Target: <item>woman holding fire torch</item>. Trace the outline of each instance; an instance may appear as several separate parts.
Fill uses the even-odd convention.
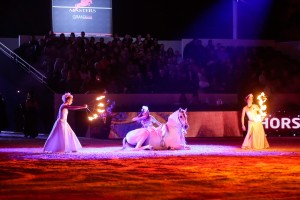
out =
[[[245,115],[247,115],[248,119],[248,128],[247,133],[243,142],[242,147],[244,149],[264,149],[269,148],[269,144],[266,137],[264,129],[262,123],[263,117],[261,113],[261,109],[258,105],[254,104],[253,103],[253,96],[254,95],[250,94],[245,97],[245,100],[247,104],[244,108],[243,107],[241,119],[242,127],[243,131],[246,131],[246,128],[244,122]]]
[[[76,110],[83,109],[87,108],[87,105],[79,106],[70,106],[73,102],[73,96],[69,93],[65,93],[62,97],[63,103],[60,107],[59,110],[58,117],[56,121],[53,126],[52,130],[44,146],[44,152],[75,152],[82,148],[82,147],[76,135],[70,126],[67,121],[68,111],[69,110]]]

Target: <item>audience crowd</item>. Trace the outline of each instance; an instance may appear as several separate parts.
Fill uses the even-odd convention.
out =
[[[206,45],[199,39],[194,39],[184,47],[183,56],[180,51],[167,47],[149,34],[144,36],[138,35],[134,38],[128,34],[120,38],[116,33],[109,42],[102,38],[86,37],[83,31],[79,37],[72,33],[67,37],[63,33],[58,36],[51,32],[39,40],[34,37],[27,43],[16,49],[16,53],[33,65],[36,69],[45,74],[48,79],[48,84],[56,93],[63,93],[67,91],[73,93],[92,93],[97,92],[118,93],[190,93],[194,94],[203,93],[238,93],[242,91],[250,91],[256,89],[262,90],[268,93],[300,92],[300,72],[299,63],[273,47],[265,46],[224,46],[211,40]]]

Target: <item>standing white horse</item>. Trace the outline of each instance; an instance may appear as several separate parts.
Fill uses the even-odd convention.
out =
[[[170,115],[169,114],[168,120],[166,123],[151,131],[146,128],[141,128],[133,130],[127,133],[126,137],[123,140],[123,149],[125,149],[127,144],[134,146],[140,142],[132,139],[137,137],[135,136],[140,135],[140,138],[144,140],[143,142],[143,146],[139,147],[139,146],[135,149],[156,149],[154,150],[172,149],[176,150],[183,149],[190,149],[186,144],[185,137],[186,132],[189,127],[187,119],[186,109],[179,109]],[[144,139],[146,135],[147,139]]]

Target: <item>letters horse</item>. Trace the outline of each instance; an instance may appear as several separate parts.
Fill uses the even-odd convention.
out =
[[[128,132],[126,136],[123,140],[123,149],[125,149],[128,143],[131,146],[135,146],[136,149],[147,149],[162,150],[171,149],[175,150],[184,149],[190,149],[186,144],[185,135],[189,126],[187,119],[186,109],[179,109],[173,113],[169,115],[168,120],[166,123],[156,128],[151,129],[143,128],[136,129]]]

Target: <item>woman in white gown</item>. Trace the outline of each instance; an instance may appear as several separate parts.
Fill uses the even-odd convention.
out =
[[[243,131],[246,131],[246,128],[244,124],[244,119],[246,114],[247,114],[248,120],[248,128],[247,133],[243,142],[242,147],[244,149],[262,149],[269,148],[269,144],[266,137],[264,129],[262,123],[262,118],[260,114],[259,113],[260,109],[258,105],[254,104],[253,103],[253,96],[254,95],[250,94],[244,98],[247,104],[243,109],[242,112],[241,120],[242,126]]]
[[[56,121],[53,126],[52,130],[44,146],[43,151],[46,152],[75,152],[82,148],[82,147],[77,137],[67,121],[68,111],[69,110],[75,110],[87,108],[87,105],[81,106],[71,106],[71,105],[73,101],[73,96],[69,93],[65,93],[62,97],[62,99],[64,103],[60,106],[57,120]]]

